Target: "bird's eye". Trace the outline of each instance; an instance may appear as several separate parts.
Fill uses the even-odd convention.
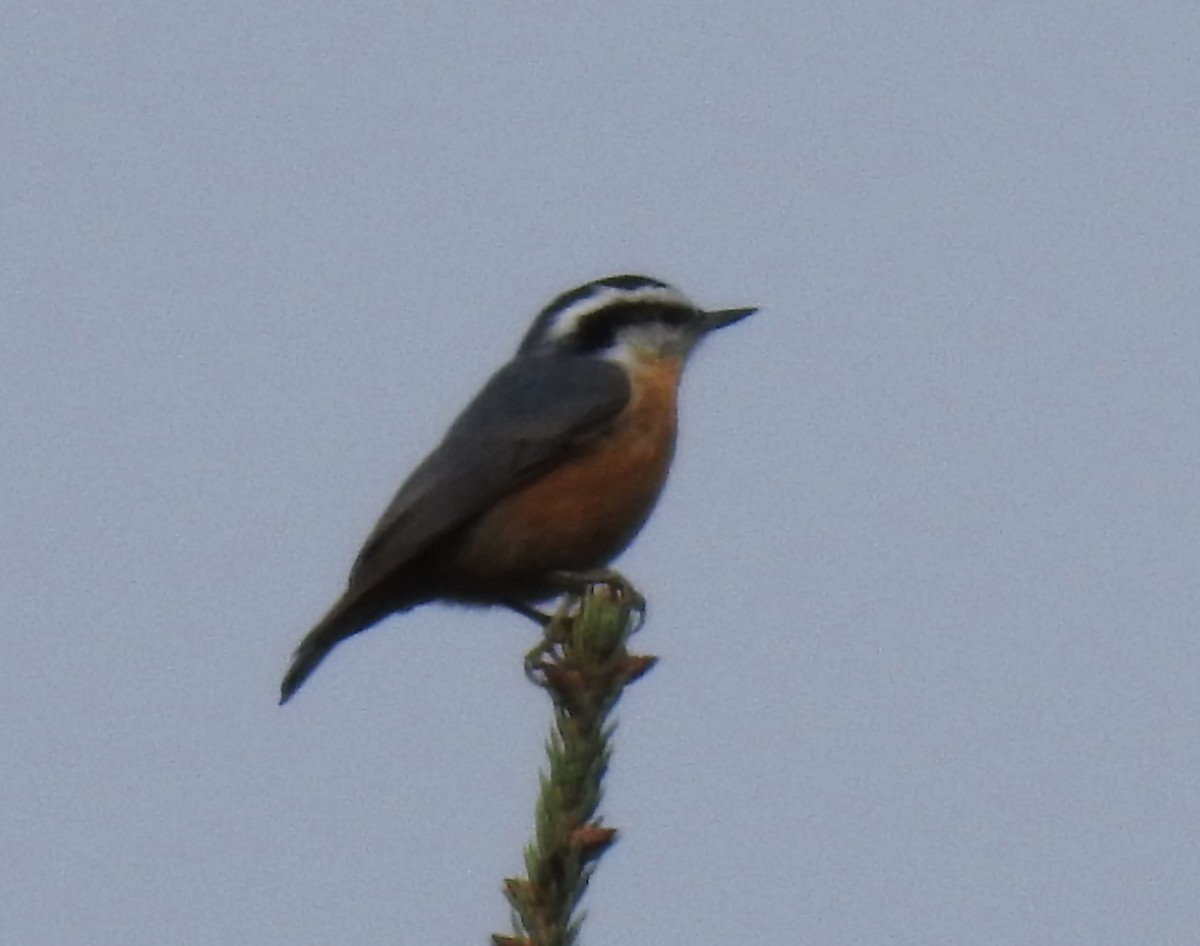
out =
[[[613,304],[589,314],[581,320],[575,331],[573,340],[576,350],[582,352],[591,352],[603,350],[611,347],[616,343],[619,333],[626,327],[646,320],[649,307],[643,304]]]
[[[569,341],[573,349],[580,352],[592,352],[607,349],[616,344],[623,330],[633,327],[657,324],[675,327],[684,325],[689,317],[689,312],[678,307],[640,301],[632,303],[614,304],[588,314],[579,321]]]
[[[581,352],[590,352],[602,350],[610,347],[615,344],[617,331],[619,324],[611,319],[605,318],[593,318],[584,321],[579,327],[574,335],[573,341],[575,349]]]

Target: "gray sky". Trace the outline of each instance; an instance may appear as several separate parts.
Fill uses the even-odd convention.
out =
[[[521,868],[548,709],[520,672],[532,628],[514,615],[427,607],[344,645],[284,711],[274,704],[289,651],[337,594],[359,544],[394,488],[556,292],[615,271],[649,272],[711,306],[760,305],[763,311],[699,352],[685,382],[680,450],[672,481],[651,524],[620,564],[652,602],[640,646],[664,660],[625,702],[604,812],[623,833],[589,893],[588,943],[1193,944],[1200,926],[1200,650],[1196,569],[1200,522],[1200,65],[1200,9],[1194,2],[1009,4],[757,3],[578,4],[56,3],[0,14],[0,431],[0,597],[7,613],[0,685],[0,939],[19,945],[481,943],[508,924],[499,882]]]

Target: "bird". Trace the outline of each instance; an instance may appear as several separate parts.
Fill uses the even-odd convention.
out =
[[[451,425],[440,443],[408,476],[368,536],[351,569],[344,593],[298,645],[281,685],[280,704],[285,704],[338,644],[392,615],[432,602],[505,607],[536,620],[546,620],[535,604],[578,590],[594,578],[615,575],[605,568],[640,532],[662,491],[673,456],[677,431],[677,394],[683,365],[703,338],[758,311],[753,307],[703,311],[672,285],[647,276],[622,273],[595,280],[560,294],[538,313],[511,360],[497,370]]]

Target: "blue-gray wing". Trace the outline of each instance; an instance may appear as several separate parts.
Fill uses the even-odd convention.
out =
[[[442,536],[473,518],[501,497],[528,482],[603,429],[626,406],[630,396],[630,384],[624,370],[609,361],[549,357],[522,357],[500,369],[452,425],[441,443],[405,481],[368,538],[350,574],[350,590],[364,590],[389,573],[400,568]]]

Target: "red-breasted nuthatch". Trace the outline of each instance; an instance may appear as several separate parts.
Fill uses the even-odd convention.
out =
[[[280,690],[285,703],[338,643],[391,615],[436,600],[472,605],[503,605],[529,617],[543,617],[532,605],[578,588],[619,554],[642,528],[665,482],[675,445],[677,388],[685,360],[705,334],[753,314],[754,307],[704,312],[668,284],[644,276],[618,275],[588,283],[559,296],[538,315],[511,361],[498,370],[448,430],[444,439],[406,480],[367,539],[351,571],[346,592],[300,643]]]

